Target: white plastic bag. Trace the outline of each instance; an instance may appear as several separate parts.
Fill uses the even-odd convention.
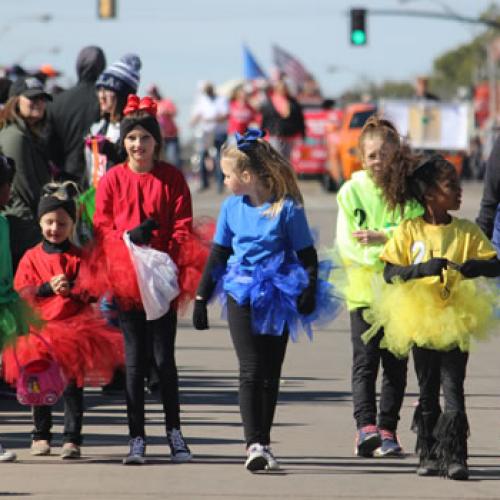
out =
[[[138,285],[147,321],[154,320],[159,318],[168,312],[171,303],[180,293],[177,276],[178,270],[176,265],[167,253],[156,250],[149,247],[142,247],[134,244],[126,231],[123,236],[124,241],[129,250],[132,262],[136,272]]]

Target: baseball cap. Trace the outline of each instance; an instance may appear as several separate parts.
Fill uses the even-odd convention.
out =
[[[37,97],[42,96],[47,100],[52,101],[52,96],[46,92],[43,85],[41,81],[36,78],[32,76],[27,77],[19,78],[13,82],[10,88],[9,93],[9,97],[18,96],[22,95],[28,98],[33,98]]]

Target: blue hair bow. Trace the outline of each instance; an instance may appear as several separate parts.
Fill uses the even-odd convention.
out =
[[[243,136],[237,132],[235,133],[236,143],[237,148],[242,151],[246,151],[253,147],[259,138],[265,137],[265,131],[255,128],[249,128]]]

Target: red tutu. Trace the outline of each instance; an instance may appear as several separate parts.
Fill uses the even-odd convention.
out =
[[[134,267],[127,248],[122,239],[109,239],[98,240],[89,245],[83,252],[82,260],[75,288],[79,290],[85,290],[91,297],[100,298],[106,295],[114,296],[121,310],[142,309],[142,304]]]
[[[114,296],[121,310],[139,309],[143,308],[134,266],[131,260],[129,251],[122,239],[105,238],[94,242],[83,251],[82,260],[75,288],[77,290],[85,290],[91,296],[97,298],[107,295]],[[174,260],[178,268],[178,278],[180,294],[172,306],[184,310],[189,301],[193,300],[211,248],[211,242],[215,228],[215,224],[212,218],[201,217],[195,220],[193,224],[193,232],[179,244],[179,250]]]
[[[5,380],[11,384],[15,384],[19,375],[19,367],[14,354],[14,350],[20,365],[24,365],[28,362],[35,359],[52,357],[57,361],[68,380],[75,380],[79,388],[86,385],[99,386],[104,385],[110,382],[116,368],[124,365],[124,348],[122,335],[119,330],[111,327],[105,322],[91,306],[87,306],[80,312],[72,317],[62,320],[52,320],[47,322],[41,331],[37,333],[49,344],[50,348],[34,334],[19,338],[14,346],[10,346],[3,351],[2,357]]]
[[[208,217],[201,217],[193,220],[193,232],[187,240],[183,241],[180,250],[176,263],[179,271],[179,287],[181,291],[179,297],[176,299],[179,310],[184,311],[190,301],[195,299],[197,289],[207,260],[211,249],[211,244],[215,230],[215,224],[214,220]]]

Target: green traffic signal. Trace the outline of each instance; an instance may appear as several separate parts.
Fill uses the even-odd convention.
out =
[[[352,45],[357,46],[362,46],[367,44],[366,16],[366,9],[350,9],[350,41]]]
[[[364,31],[360,30],[354,30],[351,34],[351,42],[355,45],[364,45],[366,42],[366,34]]]

